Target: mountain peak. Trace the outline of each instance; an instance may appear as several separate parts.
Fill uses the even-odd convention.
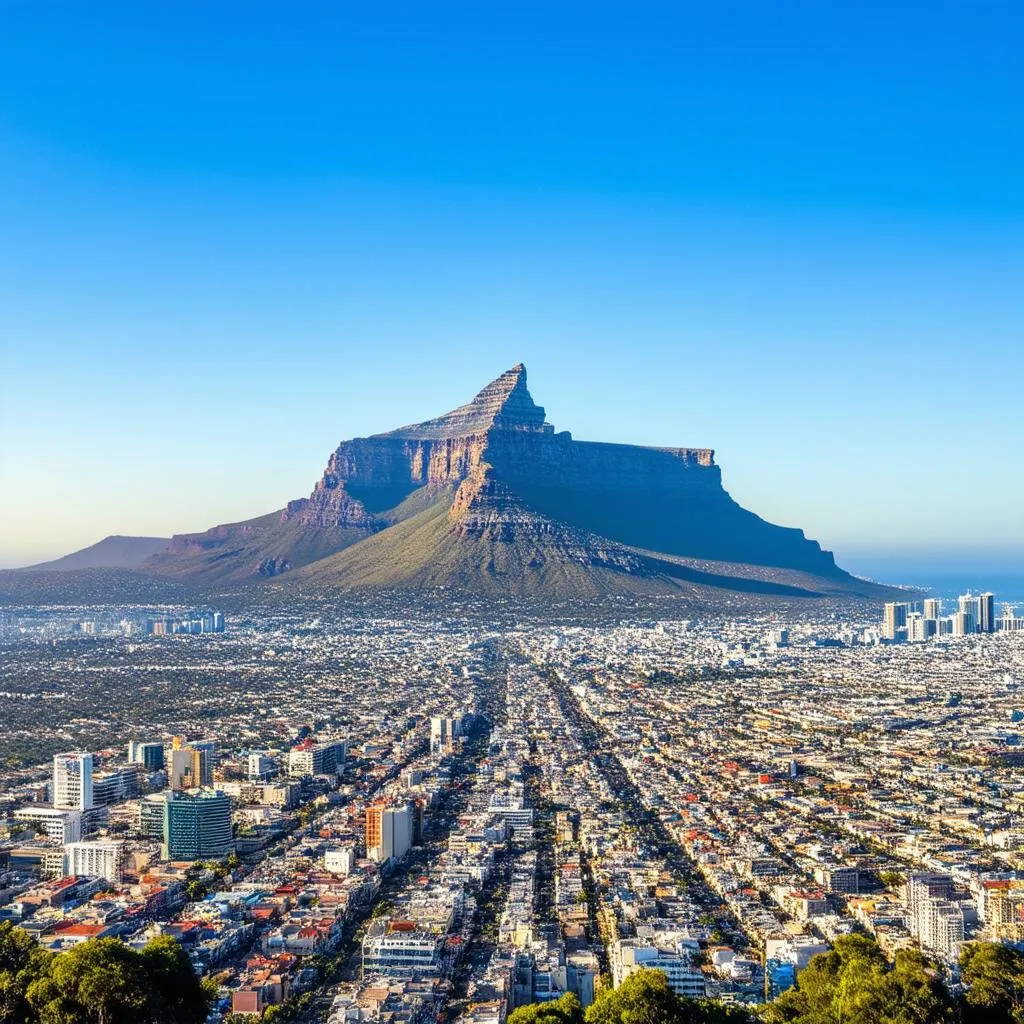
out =
[[[417,424],[408,425],[378,436],[430,440],[438,440],[482,434],[493,429],[508,429],[550,433],[553,429],[545,420],[545,410],[535,403],[527,388],[527,372],[524,363],[518,363],[489,383],[468,403],[440,417]]]

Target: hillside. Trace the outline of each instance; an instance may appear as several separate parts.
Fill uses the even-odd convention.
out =
[[[69,572],[87,569],[105,568],[110,569],[117,568],[132,569],[137,567],[147,559],[165,549],[170,542],[170,538],[123,536],[113,534],[92,545],[57,559],[31,566],[19,571],[40,572]]]

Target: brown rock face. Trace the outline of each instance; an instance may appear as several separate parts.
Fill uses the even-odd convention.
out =
[[[517,536],[550,533],[555,522],[570,530],[596,534],[624,544],[671,554],[793,567],[815,571],[834,571],[833,559],[798,531],[771,526],[734,503],[723,488],[712,450],[701,448],[657,448],[575,441],[568,431],[556,432],[528,391],[526,368],[520,363],[486,386],[471,402],[443,416],[372,437],[341,442],[310,498],[290,503],[281,518],[311,527],[353,527],[372,532],[388,524],[384,514],[418,489],[456,489],[449,515],[465,535],[486,534],[512,544]]]

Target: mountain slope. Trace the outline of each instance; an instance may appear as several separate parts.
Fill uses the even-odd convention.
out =
[[[142,537],[111,535],[92,545],[54,560],[27,567],[19,572],[69,572],[95,568],[130,569],[136,568],[149,558],[165,549],[171,538]]]
[[[565,601],[588,599],[617,594],[637,596],[685,596],[709,603],[717,590],[777,598],[878,597],[878,587],[842,574],[823,577],[796,570],[767,569],[758,566],[680,558],[636,549],[560,524],[520,507],[517,520],[506,513],[489,521],[452,514],[451,501],[443,497],[418,514],[335,555],[304,567],[285,581],[286,588],[309,594],[338,590],[378,589],[457,590],[486,596]]]

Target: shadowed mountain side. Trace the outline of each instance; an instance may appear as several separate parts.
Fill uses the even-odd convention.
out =
[[[737,504],[722,488],[705,493],[683,494],[657,486],[630,492],[597,485],[589,492],[553,485],[536,487],[524,481],[515,483],[516,490],[527,504],[545,515],[629,546],[666,554],[725,562],[749,563],[778,568],[796,568],[818,575],[848,576],[834,562],[832,555],[806,539],[802,530],[775,526]]]
[[[44,572],[62,572],[96,568],[136,568],[148,558],[164,550],[170,542],[170,538],[111,535],[92,545],[57,559],[27,567],[19,571]]]
[[[749,593],[770,593],[773,586],[780,586],[801,596],[853,598],[875,601],[894,600],[897,593],[895,589],[844,573],[819,575],[798,570],[773,568],[758,565],[685,558],[630,548],[639,556],[648,558],[650,570],[666,576]]]

